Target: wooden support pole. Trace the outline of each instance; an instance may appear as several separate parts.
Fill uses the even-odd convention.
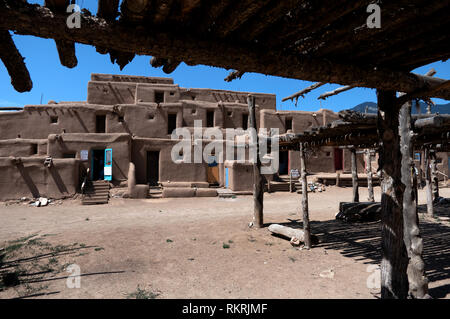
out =
[[[310,249],[311,247],[311,242],[310,225],[309,220],[308,197],[308,192],[306,170],[306,166],[305,153],[303,143],[300,143],[300,153],[301,171],[302,193],[302,202],[303,224],[304,236],[305,248]]]
[[[433,199],[433,203],[437,202],[439,198],[439,179],[437,173],[437,165],[436,152],[435,151],[431,152],[430,151],[431,161],[431,173],[432,189]]]
[[[411,102],[407,102],[400,108],[399,121],[400,148],[401,152],[401,181],[404,186],[403,201],[404,237],[404,241],[408,255],[409,261],[407,268],[407,272],[409,285],[409,290],[408,294],[412,297],[421,299],[427,296],[428,290],[428,282],[425,276],[424,269],[425,264],[422,257],[423,247],[423,242],[421,237],[419,228],[415,193],[414,191],[412,177],[413,161],[411,156],[413,147],[412,144],[413,133],[411,129]]]
[[[399,108],[397,104],[395,91],[389,91],[377,90],[378,110],[378,119],[377,124],[380,141],[379,156],[379,168],[381,171],[381,186],[382,192],[381,205],[382,209],[381,214],[382,244],[381,279],[381,298],[406,298],[408,295],[408,280],[407,275],[408,257],[403,237],[403,186],[401,182],[401,159],[399,135],[398,129],[399,125]]]
[[[0,30],[0,58],[5,66],[9,74],[11,79],[11,83],[17,92],[24,92],[31,91],[33,85],[30,76],[29,72],[24,62],[24,59],[18,50],[13,41],[9,31],[5,30]]]
[[[253,221],[252,225],[257,228],[263,228],[263,206],[264,184],[263,179],[261,173],[261,163],[259,155],[259,144],[257,130],[256,120],[255,101],[255,97],[249,94],[247,101],[248,101],[249,119],[249,127],[255,130],[255,140],[256,154],[253,165],[253,190],[254,212]]]
[[[366,172],[367,176],[368,192],[368,201],[374,202],[373,181],[372,171],[371,158],[370,149],[367,149],[366,152]]]
[[[359,188],[358,182],[357,167],[356,154],[356,150],[357,149],[353,148],[349,151],[351,151],[351,165],[352,175],[353,195],[353,202],[359,202],[359,193],[358,186]]]
[[[425,189],[426,187],[427,203],[427,212],[428,216],[433,217],[434,215],[433,201],[432,188],[432,183],[430,165],[430,151],[428,147],[425,147],[424,152],[424,162],[425,176],[426,184]]]

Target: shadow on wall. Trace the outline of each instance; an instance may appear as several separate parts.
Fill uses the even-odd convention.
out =
[[[58,189],[61,194],[67,194],[69,193],[57,169],[54,164],[52,166],[48,168],[53,179]]]
[[[39,191],[37,187],[33,181],[27,170],[24,166],[22,162],[16,164],[17,167],[25,183],[29,189],[31,193],[34,198],[40,197],[40,195]]]

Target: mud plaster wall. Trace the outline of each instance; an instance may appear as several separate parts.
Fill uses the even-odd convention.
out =
[[[42,156],[47,154],[47,140],[41,139],[37,140],[21,139],[12,139],[10,140],[0,140],[0,157],[5,157],[14,156],[19,157],[38,156]]]
[[[250,163],[238,163],[235,161],[225,161],[225,168],[228,168],[229,180],[228,179],[229,184],[228,188],[234,191],[251,191],[253,188],[253,165]]]
[[[50,135],[48,141],[48,155],[55,158],[62,157],[66,154],[74,154],[77,159],[81,159],[80,152],[82,150],[89,150],[89,156],[88,161],[81,162],[81,165],[85,168],[89,167],[92,159],[92,150],[103,150],[107,148],[113,148],[113,159],[112,168],[113,180],[120,181],[126,180],[128,175],[129,163],[131,159],[131,137],[127,134],[86,134],[76,133],[74,134],[62,134],[60,139],[57,139],[56,135]]]
[[[45,157],[26,158],[22,158],[20,164],[14,164],[11,158],[0,157],[0,189],[0,200],[16,199],[22,197],[36,197],[61,198],[75,194],[79,186],[79,161],[75,159],[54,159],[52,168],[48,168],[43,165]]]
[[[171,155],[172,147],[178,142],[165,139],[150,139],[138,138],[133,139],[132,154],[132,160],[135,164],[136,168],[136,180],[138,184],[147,184],[147,151],[159,151],[159,181],[162,182],[207,182],[207,164],[203,162],[198,164],[194,163],[193,164],[194,154],[193,146],[191,146],[191,163],[187,163],[177,164],[172,161]]]

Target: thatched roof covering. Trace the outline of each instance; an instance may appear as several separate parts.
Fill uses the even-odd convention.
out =
[[[110,54],[111,59],[123,67],[137,54],[155,56],[151,63],[155,66],[163,66],[165,71],[172,72],[181,61],[191,65],[202,64],[238,70],[240,75],[244,72],[253,72],[306,80],[399,91],[409,93],[420,91],[422,96],[450,98],[448,85],[430,93],[428,89],[443,84],[445,80],[415,75],[409,72],[416,67],[450,57],[450,40],[448,14],[450,7],[450,0],[389,1],[381,3],[382,24],[380,29],[367,28],[366,21],[369,15],[366,8],[372,1],[334,0],[315,1],[309,0],[239,0],[204,1],[193,0],[124,0],[119,9],[118,0],[99,0],[97,17],[85,12],[81,13],[81,29],[68,29],[65,22],[69,14],[64,11],[70,0],[46,0],[47,7],[29,4],[23,0],[0,0],[0,29],[13,31],[17,33],[55,39],[62,64],[73,68],[77,63],[73,41],[96,46],[98,52]],[[24,91],[31,89],[22,68],[8,68],[17,90]],[[12,52],[6,48],[0,52],[3,61],[5,51]],[[2,44],[7,37],[4,33],[0,40]]]

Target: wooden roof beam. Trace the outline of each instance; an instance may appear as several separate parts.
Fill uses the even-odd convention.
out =
[[[348,85],[336,89],[332,91],[324,93],[317,98],[320,99],[325,100],[326,98],[352,89],[356,87],[352,85]]]
[[[0,0],[0,5],[5,4],[0,12],[0,28],[14,30],[17,34],[32,35],[40,37],[71,41],[108,48],[124,52],[136,53],[141,55],[162,56],[184,62],[189,65],[201,64],[237,70],[298,79],[323,82],[399,91],[408,93],[422,89],[429,89],[442,84],[446,80],[421,76],[411,73],[386,69],[336,63],[326,59],[312,58],[269,49],[265,47],[254,45],[245,45],[234,42],[227,42],[216,38],[208,39],[177,31],[165,31],[155,32],[142,28],[131,27],[117,22],[108,23],[104,20],[99,18],[81,14],[82,29],[67,29],[65,24],[66,18],[65,14],[52,13],[47,9],[40,6],[11,0]],[[431,96],[450,100],[450,90],[442,90]]]
[[[16,91],[20,92],[24,92],[31,91],[33,85],[30,76],[29,72],[24,62],[24,59],[18,50],[13,41],[9,32],[10,31],[2,30],[0,28],[0,58],[4,64],[10,76],[12,84]]]
[[[296,99],[296,101],[297,101],[299,97],[304,97],[304,95],[317,88],[327,83],[317,82],[310,86],[291,95],[282,99],[282,102],[284,102],[288,100],[292,100]]]
[[[72,41],[59,40],[55,40],[56,45],[61,64],[66,67],[71,68],[76,67],[78,63],[75,51],[75,43]],[[45,0],[45,6],[51,10],[60,13],[66,12],[67,8],[70,4],[70,0]]]

